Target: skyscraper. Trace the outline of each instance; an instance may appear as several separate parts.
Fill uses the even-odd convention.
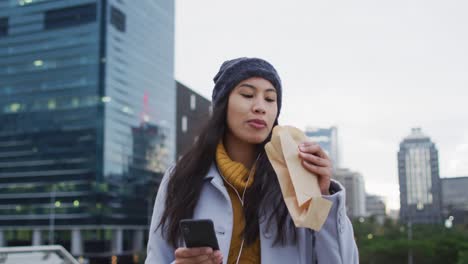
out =
[[[148,212],[152,207],[152,201],[140,191],[142,187],[156,189],[162,173],[175,157],[175,130],[176,92],[174,78],[174,1],[82,0],[20,0],[22,1],[0,1],[0,234],[4,245],[44,244],[61,242],[76,256],[93,254],[118,254],[141,250],[148,223]]]
[[[334,169],[339,168],[340,166],[339,150],[338,145],[338,133],[337,128],[333,126],[329,128],[324,128],[310,127],[306,128],[305,134],[313,141],[319,144],[324,150],[330,158],[332,160]]]
[[[405,138],[400,144],[400,149],[398,153],[398,167],[400,191],[400,219],[405,222],[420,223],[441,223],[441,210],[442,206],[441,195],[441,186],[439,174],[438,153],[435,144],[431,141],[429,137],[423,134],[420,128],[413,128],[410,135]]]

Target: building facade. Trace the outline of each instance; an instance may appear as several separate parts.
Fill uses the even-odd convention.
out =
[[[340,167],[340,161],[338,143],[338,132],[337,128],[333,126],[334,127],[326,128],[308,127],[305,132],[306,136],[310,138],[314,142],[318,143],[331,159],[333,164],[333,168],[335,169]]]
[[[468,177],[466,176],[464,177],[441,178],[442,193],[443,213],[443,217],[446,219],[451,219],[450,221],[457,225],[468,225]]]
[[[365,186],[363,177],[360,173],[351,171],[351,170],[343,168],[339,168],[335,170],[333,175],[333,179],[339,181],[344,187],[346,191],[346,207],[349,218],[366,217],[366,205]]]
[[[411,134],[405,138],[400,144],[400,148],[398,154],[398,168],[400,192],[400,220],[404,222],[419,223],[442,223],[442,205],[441,186],[439,174],[438,152],[435,145],[428,136],[424,135],[420,128],[413,128]]]
[[[169,0],[156,1],[98,0],[30,0],[26,1],[0,1],[0,234],[2,244],[8,246],[18,245],[60,243],[77,256],[86,256],[111,254],[118,255],[142,250],[147,231],[148,215],[152,207],[152,198],[148,198],[148,193],[154,194],[162,174],[175,157],[175,140],[176,96],[174,80],[174,2]]]
[[[176,82],[177,90],[177,122],[176,126],[177,134],[177,144],[176,157],[180,158],[193,144],[197,138],[201,128],[206,124],[211,115],[211,102],[207,99],[186,86],[179,82]]]

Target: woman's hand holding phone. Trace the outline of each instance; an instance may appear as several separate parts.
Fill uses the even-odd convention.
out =
[[[180,221],[180,226],[185,243],[187,247],[179,247],[175,252],[176,264],[190,264],[194,263],[199,264],[221,264],[223,260],[222,252],[220,252],[218,243],[214,228],[213,222],[209,219],[185,219]]]
[[[181,247],[176,249],[175,254],[175,263],[178,264],[218,264],[222,263],[223,259],[222,253],[218,250],[213,251],[213,249],[209,247],[189,248],[185,248]]]

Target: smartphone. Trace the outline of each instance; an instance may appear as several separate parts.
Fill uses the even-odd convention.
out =
[[[214,250],[219,250],[219,247],[212,220],[208,219],[200,219],[196,220],[190,219],[182,219],[179,224],[182,231],[183,236],[185,243],[188,248],[201,247],[210,247]]]

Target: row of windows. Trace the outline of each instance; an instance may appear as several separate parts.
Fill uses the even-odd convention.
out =
[[[49,184],[51,183],[35,185],[37,184],[14,184],[1,188],[2,192],[1,191],[0,197],[4,196],[7,194],[36,193],[50,193],[54,191],[54,188],[58,196],[61,193],[83,191],[90,191],[91,189],[89,182],[79,184],[73,183],[62,182],[57,184]]]
[[[14,167],[18,167],[25,168],[37,165],[42,165],[47,162],[53,162],[56,164],[82,164],[94,162],[93,154],[96,135],[95,128],[89,128],[85,130],[64,132],[57,128],[53,130],[52,129],[42,130],[38,132],[28,132],[21,135],[16,134],[11,136],[5,136],[0,138],[2,145],[0,149],[0,164],[8,164],[3,168]],[[63,116],[58,114],[54,115],[46,115],[43,114],[34,116],[48,117],[49,121],[44,118],[30,118],[31,121],[36,121],[35,127],[40,127],[46,121],[53,122],[60,121],[54,116]],[[58,145],[66,145],[67,143],[70,150],[68,154],[55,155],[43,154]],[[87,147],[85,155],[77,154],[75,147]],[[83,119],[90,116],[89,111],[84,111]],[[29,156],[20,157],[22,152],[30,152]],[[15,143],[20,141],[20,144],[7,144],[12,142]],[[4,118],[2,118],[2,123],[6,123]]]
[[[89,80],[84,77],[78,77],[80,78],[65,80],[60,80],[49,82],[45,82],[37,83],[33,86],[31,86],[31,83],[25,83],[24,85],[8,86],[4,86],[2,90],[0,90],[0,95],[17,95],[22,94],[35,93],[38,91],[54,91],[75,90],[79,90],[83,93],[87,93],[91,89],[94,94],[94,89],[96,82],[87,81]]]
[[[48,1],[50,0],[19,0],[17,1],[10,1],[12,6],[14,6],[16,3],[14,2],[17,2],[17,6],[18,5],[23,6],[27,5],[36,4],[40,2]]]
[[[97,15],[97,8],[96,3],[91,3],[93,4],[88,4],[58,9],[46,11],[44,25],[45,29],[54,29],[80,25],[90,23],[96,21]]]
[[[88,4],[51,10],[45,11],[44,28],[48,30],[63,28],[91,23],[96,21],[97,17],[97,7],[96,3]],[[110,22],[118,31],[125,32],[126,30],[126,16],[122,11],[111,5],[110,15],[111,13]],[[0,18],[0,37],[8,35],[8,18]]]
[[[97,105],[99,100],[97,96],[86,96],[82,97],[71,97],[53,98],[36,100],[29,104],[18,102],[12,102],[5,105],[1,108],[3,113],[13,113],[31,111],[53,110],[66,109],[70,109],[82,107],[87,107]]]
[[[97,80],[75,75],[67,74],[68,72],[64,70],[58,70],[52,75],[46,74],[42,76],[38,73],[31,77],[43,77],[41,78],[32,78],[29,76],[20,77],[16,76],[19,81],[15,83],[8,84],[0,89],[0,107],[6,101],[12,100],[18,96],[5,98],[1,95],[17,95],[21,97],[24,96],[21,100],[28,100],[30,95],[35,97],[40,96],[42,97],[47,96],[53,93],[56,97],[66,96],[71,94],[74,95],[78,94],[83,95],[95,95],[97,90]],[[62,75],[63,80],[54,80],[52,77]],[[6,76],[11,78],[12,80],[14,76]],[[0,76],[0,79],[5,78]],[[64,78],[70,79],[68,81]]]
[[[96,204],[96,206],[88,204],[79,204],[78,206],[74,206],[74,204],[65,204],[57,200],[54,204],[44,208],[40,208],[33,206],[29,206],[19,205],[13,209],[0,210],[0,220],[6,220],[11,217],[23,216],[27,215],[35,219],[39,219],[44,216],[48,216],[52,213],[54,213],[55,217],[59,217],[60,215],[81,214],[85,213],[98,214],[116,215],[123,216],[127,217],[136,213],[141,215],[141,211],[146,209],[146,207],[142,207],[112,208],[108,206],[103,206],[99,203]]]
[[[94,31],[89,28],[77,28],[73,30],[73,37],[62,34],[58,34],[55,32],[38,32],[37,34],[19,35],[13,39],[6,39],[0,43],[0,55],[5,54],[11,54],[20,52],[25,53],[30,53],[42,49],[52,49],[54,50],[62,46],[65,47],[78,44],[90,44],[92,47],[98,40],[98,36],[95,31]]]
[[[45,170],[65,170],[80,169],[93,168],[94,164],[91,161],[79,163],[66,163],[59,160],[50,160],[47,162],[37,162],[38,157],[33,157],[27,167],[21,164],[27,164],[27,162],[22,162],[18,163],[14,162],[0,162],[0,163],[7,164],[0,167],[0,173],[19,172],[23,172]],[[84,144],[78,145],[75,141],[69,142],[67,141],[62,142],[52,142],[54,145],[46,147],[41,145],[40,151],[48,149],[69,147],[71,145],[78,147],[82,147]],[[0,150],[0,153],[15,151],[16,149],[9,148],[5,150]],[[11,187],[12,192],[17,188],[15,187]],[[27,150],[26,148],[22,148],[23,150]]]
[[[91,3],[93,4],[88,4],[64,8],[45,11],[44,26],[45,30],[63,28],[85,24],[91,23],[96,21],[97,17],[97,8],[96,3]],[[0,18],[0,37],[8,35],[8,18]]]
[[[116,238],[113,230],[110,228],[105,229],[81,229],[80,232],[83,242],[92,242],[100,240],[110,241]],[[32,241],[33,233],[32,229],[2,229],[5,241],[19,240],[28,241]],[[54,232],[54,236],[56,239],[56,241],[70,241],[72,234],[72,230],[64,230],[56,229]],[[125,240],[129,240],[134,233],[139,231],[134,230],[123,230],[123,235]],[[50,230],[40,230],[43,238],[47,238]]]
[[[6,59],[1,61],[3,64],[8,63],[19,63],[24,62],[38,58],[39,59],[57,59],[65,56],[70,57],[76,57],[84,54],[89,55],[93,55],[97,58],[98,48],[96,47],[96,38],[94,38],[89,41],[90,38],[84,40],[75,34],[71,38],[66,40],[58,38],[43,41],[42,44],[33,44],[34,39],[24,39],[22,43],[30,43],[24,45],[18,44],[6,43],[7,50],[2,48],[2,53],[11,56],[2,56]],[[50,47],[51,44],[56,47]],[[13,50],[16,52],[11,52]]]
[[[56,190],[61,190],[65,191],[71,186],[78,186],[86,184],[89,184],[89,182],[84,180],[79,180],[81,181],[69,181],[52,183],[48,182],[40,181],[35,182],[19,183],[14,183],[0,184],[0,190],[19,188],[24,188],[26,189],[31,188],[35,188],[47,186],[51,187],[54,183],[55,185]],[[85,161],[88,159],[81,159],[79,160]],[[75,161],[79,159],[74,159]],[[34,161],[29,161],[29,162],[33,162]]]
[[[52,205],[48,207],[41,208],[36,206],[17,205],[14,209],[10,209],[0,210],[0,215],[38,215],[36,214],[44,215],[48,215],[52,213],[57,214],[85,213],[89,211],[96,211],[92,209],[90,210],[85,207],[76,200],[78,205],[74,207],[74,204],[64,204],[58,200]]]
[[[50,69],[54,69],[78,65],[89,65],[98,64],[97,60],[92,58],[94,56],[81,56],[79,57],[69,58],[64,58],[57,60],[44,60],[38,59],[26,64],[8,65],[10,66],[0,68],[0,75],[5,74],[15,74],[25,72],[37,71],[41,71]]]

